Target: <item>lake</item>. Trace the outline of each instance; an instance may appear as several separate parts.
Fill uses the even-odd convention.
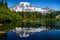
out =
[[[20,25],[21,27],[17,27],[15,29],[13,29],[7,32],[6,40],[60,40],[60,30],[58,28],[60,28],[60,20],[59,21],[54,21],[54,20],[34,21],[34,22],[33,21],[27,21],[27,22],[21,23],[21,25]],[[50,29],[53,29],[53,30],[50,30]],[[4,37],[3,37],[3,40],[4,40]],[[57,28],[57,30],[55,28]],[[54,29],[53,29],[54,28]]]
[[[11,31],[7,32],[6,40],[60,40],[60,30],[55,30],[47,31],[43,31],[39,30],[41,31],[36,32],[38,31],[32,32],[34,33],[30,35],[26,37],[26,36],[21,37],[21,36],[18,35],[18,33]],[[33,31],[29,31],[31,32],[27,34],[29,34]],[[22,29],[24,30],[26,29]],[[37,27],[37,29],[38,29],[38,28]],[[29,28],[29,30],[30,30],[30,29]],[[25,32],[26,31],[24,31],[24,32]],[[21,35],[22,35],[22,34],[21,33]]]

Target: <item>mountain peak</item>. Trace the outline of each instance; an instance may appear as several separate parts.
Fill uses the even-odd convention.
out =
[[[26,2],[20,2],[20,6],[21,5],[27,6],[25,5],[30,5],[30,3]]]
[[[12,10],[18,12],[23,12],[21,11],[26,12],[46,12],[44,13],[51,11],[47,9],[50,9],[48,8],[39,8],[32,5],[28,2],[21,2],[16,6],[11,9]],[[46,9],[46,10],[45,11],[45,9]]]

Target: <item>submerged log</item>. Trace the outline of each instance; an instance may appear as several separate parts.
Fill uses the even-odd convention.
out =
[[[0,40],[3,40],[3,36],[5,40],[6,40],[6,32],[4,31],[0,31]]]

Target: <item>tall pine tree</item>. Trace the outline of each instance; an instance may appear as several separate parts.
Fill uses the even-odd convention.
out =
[[[0,0],[0,3],[3,3],[4,1],[5,0]]]
[[[7,8],[7,0],[5,0],[5,4]]]

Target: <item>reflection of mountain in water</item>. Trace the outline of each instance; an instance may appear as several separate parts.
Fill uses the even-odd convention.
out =
[[[46,28],[17,28],[14,30],[12,31],[15,32],[21,37],[28,37],[33,34],[37,32],[45,31],[49,29]]]

